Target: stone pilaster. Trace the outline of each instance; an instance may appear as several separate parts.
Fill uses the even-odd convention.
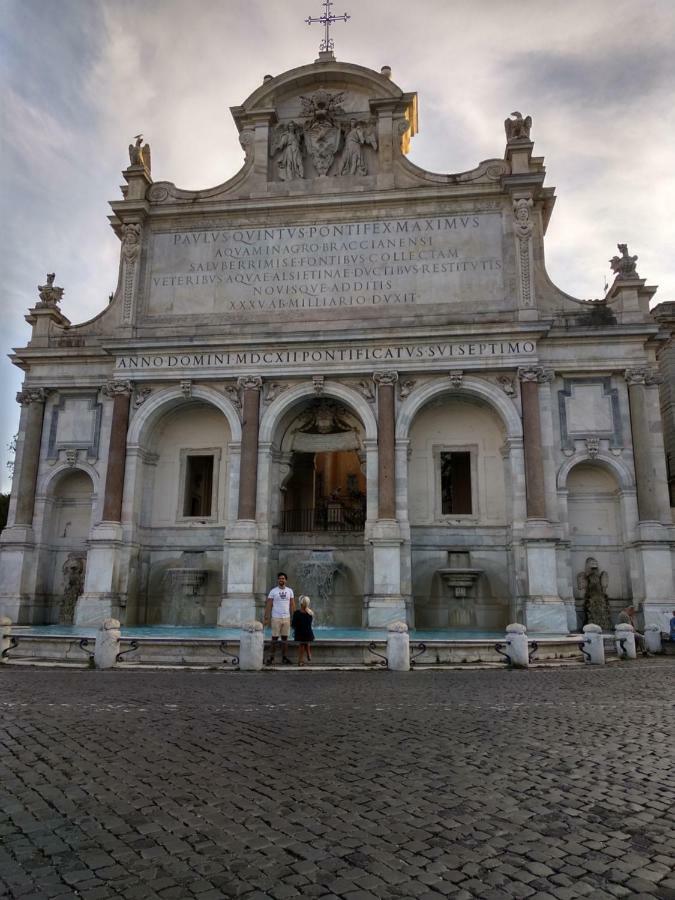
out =
[[[42,388],[30,388],[17,393],[17,400],[25,410],[22,426],[23,447],[18,474],[17,500],[14,524],[20,526],[32,526],[43,425],[46,396],[48,392]]]
[[[657,370],[647,367],[628,369],[625,374],[628,389],[639,518],[641,522],[646,521],[659,522],[666,512],[665,508],[661,510],[663,486],[662,479],[657,477],[657,467],[651,440],[653,431],[650,414],[651,396],[656,394],[654,388],[662,381]]]

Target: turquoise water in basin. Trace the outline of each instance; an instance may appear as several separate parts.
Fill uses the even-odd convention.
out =
[[[172,626],[163,625],[159,626],[121,626],[122,638],[160,638],[178,640],[239,640],[241,633],[239,628]],[[504,638],[504,631],[483,631],[428,629],[411,629],[410,634],[411,641],[486,640],[498,640]],[[385,641],[387,636],[386,629],[326,627],[319,626],[314,628],[316,640],[345,641]],[[35,626],[14,626],[12,630],[17,635],[52,636],[95,637],[98,629],[94,626],[33,625]],[[568,636],[551,634],[541,635],[529,634],[530,639],[545,638],[549,639]],[[265,629],[265,638],[271,638],[270,629]]]

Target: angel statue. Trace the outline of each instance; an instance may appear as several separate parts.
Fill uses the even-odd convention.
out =
[[[579,592],[583,594],[586,623],[592,623],[598,625],[605,631],[611,630],[612,626],[607,592],[609,581],[608,573],[600,570],[598,562],[595,558],[589,557],[586,561],[584,572],[577,574],[577,585]]]
[[[519,111],[515,111],[510,114],[510,118],[507,118],[504,123],[507,141],[507,143],[518,140],[530,140],[530,131],[532,124],[532,120],[531,116],[523,117]]]
[[[301,151],[302,133],[293,120],[287,125],[279,125],[274,131],[270,153],[272,157],[280,153],[277,163],[281,180],[286,181],[300,178],[304,178],[304,165]]]
[[[130,166],[143,166],[149,174],[151,167],[150,144],[143,144],[143,135],[139,134],[134,137],[135,143],[129,145]]]
[[[344,148],[340,162],[339,175],[367,175],[367,166],[363,148],[366,144],[372,146],[377,151],[377,141],[373,132],[367,129],[365,124],[352,118],[346,131],[344,141]]]

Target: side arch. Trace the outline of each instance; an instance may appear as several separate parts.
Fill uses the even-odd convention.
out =
[[[294,387],[284,392],[272,402],[263,415],[260,427],[259,439],[261,444],[272,443],[278,426],[285,414],[299,401],[306,398],[317,398],[313,384],[309,383]],[[348,406],[359,416],[364,427],[366,440],[377,440],[377,425],[373,410],[364,397],[352,389],[334,381],[326,381],[320,397],[330,397],[339,400]]]
[[[461,386],[456,388],[446,379],[435,379],[412,391],[399,408],[396,425],[396,440],[408,440],[411,425],[416,415],[429,401],[438,396],[465,397],[479,399],[486,403],[497,412],[504,426],[509,439],[522,438],[522,423],[514,405],[499,388],[484,380],[473,376],[465,376],[462,380]]]
[[[80,471],[89,476],[92,482],[92,493],[96,495],[101,482],[101,476],[94,466],[82,460],[78,460],[76,464],[72,465],[65,463],[58,464],[43,475],[39,485],[38,494],[42,497],[47,497],[52,495],[62,477],[76,471]]]
[[[127,440],[129,447],[141,444],[160,418],[173,406],[185,403],[185,397],[179,386],[173,386],[161,390],[149,398],[135,414],[131,420]],[[193,385],[190,398],[204,401],[219,409],[227,419],[233,443],[241,443],[241,424],[239,416],[232,402],[222,394],[213,388],[201,385]]]
[[[597,465],[609,471],[617,480],[622,490],[635,490],[635,482],[631,470],[623,460],[601,451],[596,457],[592,457],[586,453],[579,452],[565,461],[559,470],[557,477],[557,490],[565,490],[567,486],[567,480],[572,469],[581,464]]]

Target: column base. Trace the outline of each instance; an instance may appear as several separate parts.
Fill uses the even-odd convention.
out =
[[[107,618],[113,618],[120,619],[122,611],[119,595],[108,593],[85,593],[80,596],[76,603],[73,620],[74,626],[99,626]]]
[[[248,622],[255,621],[257,617],[256,602],[254,596],[227,596],[222,598],[219,609],[218,616],[218,626],[223,627],[239,627]]]
[[[375,628],[383,628],[396,621],[402,621],[408,623],[410,616],[409,611],[410,601],[400,595],[371,595],[364,598],[364,608],[363,613],[364,627]]]

